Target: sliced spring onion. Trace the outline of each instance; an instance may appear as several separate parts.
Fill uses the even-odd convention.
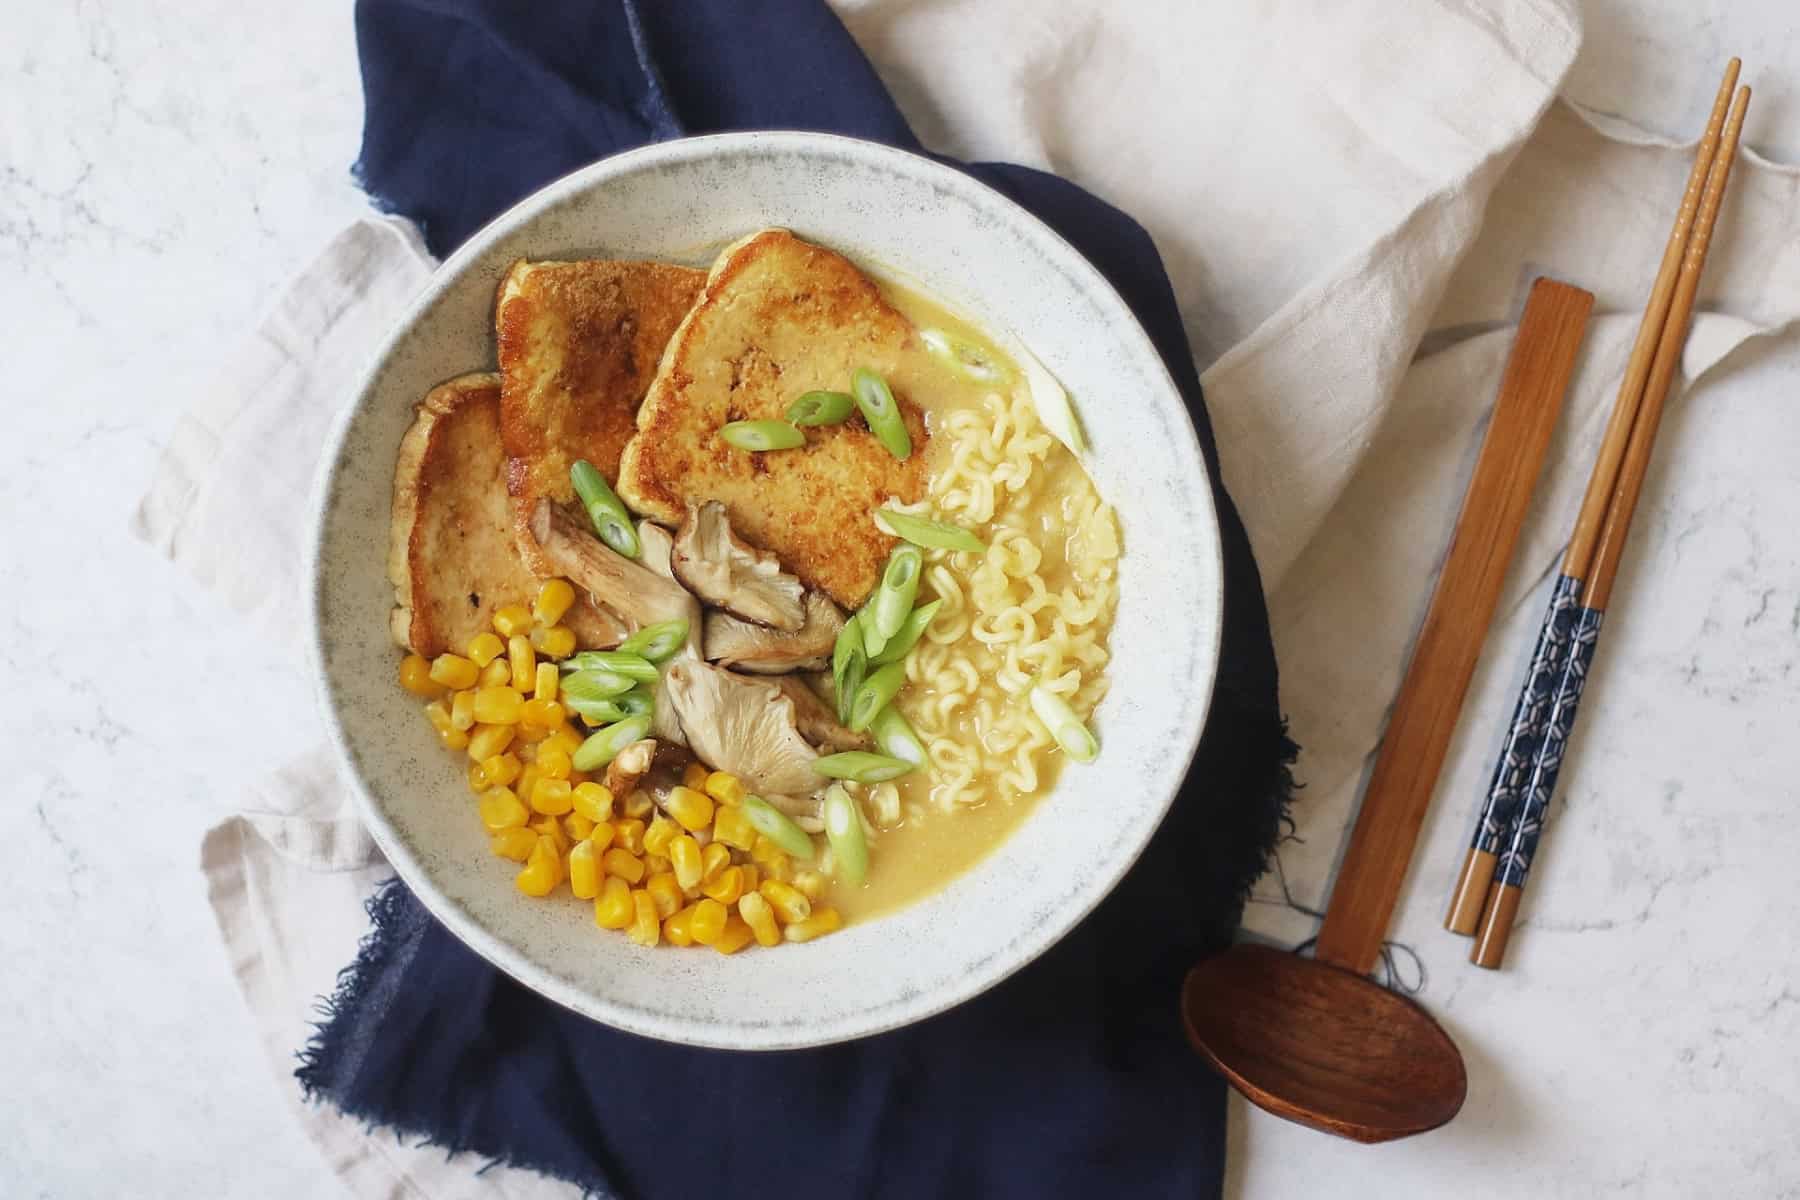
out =
[[[912,763],[916,766],[924,766],[926,759],[926,748],[910,724],[896,706],[890,703],[881,710],[870,724],[869,731],[883,754]]]
[[[655,705],[654,696],[651,690],[651,685],[640,683],[630,691],[615,698],[614,702],[622,708],[628,716],[652,715]]]
[[[559,696],[580,700],[612,699],[632,690],[638,681],[631,677],[608,670],[588,669],[577,671],[564,677],[559,684]]]
[[[745,451],[771,451],[797,448],[805,444],[805,435],[791,423],[778,420],[748,420],[728,423],[719,429],[719,436],[730,445]]]
[[[1028,693],[1031,708],[1066,754],[1075,761],[1085,763],[1092,762],[1099,752],[1098,741],[1065,700],[1035,684]]]
[[[845,623],[837,638],[833,653],[832,664],[833,687],[839,722],[848,722],[850,704],[865,677],[868,660],[863,644],[860,616],[853,614]]]
[[[889,639],[878,632],[873,618],[874,596],[872,596],[857,615],[858,619],[857,624],[862,637],[865,654],[871,660],[883,652]]]
[[[570,469],[571,482],[588,515],[596,533],[606,545],[627,558],[638,558],[641,552],[641,545],[630,514],[599,470],[586,460],[577,460]]]
[[[674,620],[648,625],[629,636],[618,647],[618,652],[636,655],[654,664],[660,663],[673,656],[681,647],[689,634],[689,622],[687,618],[679,618]]]
[[[905,682],[905,666],[897,662],[885,665],[869,673],[852,700],[848,726],[852,731],[861,732],[869,729],[875,718],[891,701]]]
[[[573,656],[562,664],[563,669],[578,672],[596,670],[624,677],[635,681],[653,683],[659,678],[657,668],[647,659],[634,653],[615,650],[611,651],[584,651]]]
[[[922,554],[918,546],[902,543],[894,547],[884,571],[880,585],[869,606],[869,613],[884,644],[897,634],[912,611],[923,566]]]
[[[623,720],[635,714],[622,703],[623,697],[598,699],[580,698],[561,693],[558,698],[564,707],[584,718],[592,725],[604,725]]]
[[[998,384],[1011,379],[1011,373],[997,353],[985,345],[938,328],[920,330],[920,335],[928,350],[955,370],[969,378],[985,383]]]
[[[575,751],[570,760],[575,770],[592,771],[608,764],[629,745],[646,737],[650,731],[652,720],[647,714],[628,718],[606,727],[589,736]]]
[[[863,751],[847,751],[817,758],[812,764],[814,771],[822,776],[864,783],[877,783],[896,778],[915,769],[913,764],[897,758]]]
[[[1086,444],[1078,415],[1066,391],[1050,372],[1021,344],[1014,340],[1009,350],[1021,367],[1038,416],[1045,426],[1057,438],[1079,459],[1086,452]]]
[[[985,544],[971,532],[956,525],[883,508],[876,512],[876,523],[887,532],[922,547],[982,553],[986,550]]]
[[[906,460],[912,452],[912,442],[899,408],[885,380],[877,373],[867,368],[857,368],[851,377],[855,401],[873,434],[896,459]]]
[[[866,880],[868,867],[868,846],[860,815],[857,811],[855,803],[840,784],[834,784],[825,792],[822,813],[827,838],[832,850],[839,873],[849,884],[858,885]]]
[[[880,653],[869,660],[871,665],[880,666],[888,663],[901,661],[919,640],[942,604],[941,598],[917,607],[909,614],[898,632],[889,640]]]
[[[741,808],[753,829],[767,837],[790,855],[803,860],[810,860],[814,853],[814,846],[810,837],[792,819],[758,796],[745,794],[741,802]]]
[[[843,392],[818,390],[804,393],[788,409],[786,419],[795,426],[822,426],[839,424],[846,420],[854,410],[855,402],[853,396]]]

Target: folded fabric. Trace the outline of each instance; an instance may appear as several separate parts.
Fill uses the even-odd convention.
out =
[[[1191,354],[1156,251],[1139,226],[1078,188],[1030,168],[985,165],[968,168],[1036,213],[1099,265],[1145,324],[1186,397],[1212,470],[1226,551],[1226,624],[1219,684],[1193,776],[1149,852],[1109,900],[1056,948],[1000,987],[944,1016],[864,1042],[803,1052],[741,1056],[641,1040],[580,1018],[520,987],[447,934],[396,880],[370,901],[376,928],[342,982],[298,1073],[307,1090],[355,1117],[628,1196],[851,1194],[877,1196],[1209,1195],[1219,1190],[1223,1160],[1222,1088],[1184,1049],[1174,1002],[1182,972],[1199,955],[1223,944],[1276,836],[1291,754],[1276,707],[1274,660],[1253,557],[1223,484]],[[821,3],[590,5],[550,12],[465,4],[364,0],[357,12],[368,112],[359,176],[379,202],[420,221],[433,250],[446,251],[518,195],[607,151],[684,132],[796,124],[915,145],[860,52]],[[673,1135],[701,1111],[710,1137],[689,1148]],[[1158,1118],[1180,1120],[1185,1136],[1172,1144]],[[544,128],[529,136],[503,136],[537,118]],[[479,161],[479,179],[456,165]]]

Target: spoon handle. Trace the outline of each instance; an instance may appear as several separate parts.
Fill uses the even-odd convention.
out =
[[[1594,297],[1583,289],[1541,278],[1533,285],[1450,545],[1368,784],[1316,945],[1318,959],[1364,974],[1375,965],[1473,672],[1572,372]]]

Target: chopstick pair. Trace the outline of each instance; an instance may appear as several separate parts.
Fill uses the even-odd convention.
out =
[[[1712,234],[1735,155],[1750,94],[1748,86],[1734,90],[1742,63],[1736,57],[1729,62],[1696,156],[1579,512],[1517,705],[1454,892],[1445,927],[1476,938],[1470,961],[1489,969],[1500,966],[1540,838],[1662,414],[1662,408],[1680,358]]]

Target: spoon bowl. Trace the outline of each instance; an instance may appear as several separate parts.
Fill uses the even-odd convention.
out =
[[[1250,1100],[1275,1115],[1365,1144],[1387,1141],[1435,1129],[1456,1116],[1467,1094],[1467,1076],[1460,1053],[1444,1029],[1418,1005],[1349,970],[1264,946],[1241,944],[1192,968],[1183,983],[1183,1022],[1192,1046]]]

